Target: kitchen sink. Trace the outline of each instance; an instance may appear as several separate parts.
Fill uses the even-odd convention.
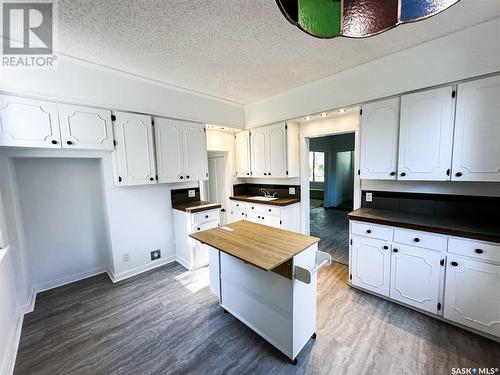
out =
[[[254,197],[250,197],[247,199],[262,201],[272,201],[278,199],[277,197],[272,197],[256,196],[252,196]]]

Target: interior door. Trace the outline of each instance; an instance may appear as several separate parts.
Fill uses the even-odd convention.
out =
[[[209,200],[212,203],[217,203],[221,204],[221,210],[220,215],[221,225],[225,225],[227,222],[226,212],[227,212],[226,206],[225,177],[225,173],[226,161],[225,157],[221,156],[219,157],[208,158],[208,162],[209,178],[208,182]]]
[[[61,148],[61,141],[57,106],[55,103],[6,95],[0,95],[0,146],[28,147]]]
[[[353,236],[352,250],[351,254],[352,260],[350,264],[350,270],[352,277],[351,281],[353,285],[366,289],[385,296],[389,296],[390,284],[390,247],[389,243],[385,241],[362,237],[357,236]]]
[[[111,111],[107,110],[87,107],[62,104],[58,104],[62,145],[63,148],[76,149],[113,150],[113,134],[111,116]]]
[[[263,177],[267,176],[267,172],[268,146],[268,141],[267,132],[265,128],[258,128],[250,131],[251,155],[251,159],[252,177]]]
[[[155,133],[156,153],[158,173],[158,181],[161,183],[170,183],[183,181],[185,177],[183,171],[183,159],[184,151],[182,147],[183,141],[182,122],[178,120],[163,118],[155,118],[155,124],[154,129]]]
[[[396,180],[398,150],[399,118],[400,98],[394,98],[365,105],[362,109],[361,122],[360,126],[361,132],[361,138],[360,179],[367,179]]]
[[[133,185],[156,184],[156,173],[153,144],[153,134],[151,117],[149,116],[123,112],[115,112],[116,119],[114,122],[114,133],[117,143],[113,155],[115,174],[115,185],[120,186]]]
[[[239,177],[250,177],[251,170],[250,165],[250,135],[249,131],[244,131],[236,133],[235,138],[236,167],[236,175]]]
[[[479,80],[463,83],[458,86],[456,117],[453,156],[453,167],[452,180],[461,181],[500,181],[500,149],[499,145],[500,135],[500,82],[500,75]]]
[[[184,150],[184,164],[185,178],[188,180],[208,180],[208,165],[207,144],[205,128],[204,124],[183,121],[182,125],[184,136],[183,146]]]
[[[287,135],[286,124],[281,123],[266,127],[268,140],[268,156],[269,154],[268,168],[267,172],[270,177],[287,177]]]
[[[453,88],[450,86],[402,96],[401,101],[401,113],[398,170],[400,180],[450,180],[453,133],[454,109]]]
[[[397,244],[394,244],[392,249],[391,264],[390,298],[432,313],[437,314],[437,307],[439,292],[439,287],[441,268],[440,262],[441,258],[441,254],[436,251]]]

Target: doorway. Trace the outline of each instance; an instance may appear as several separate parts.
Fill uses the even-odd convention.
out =
[[[349,261],[349,227],[347,214],[353,210],[354,184],[354,165],[355,133],[348,133],[314,138],[309,139],[309,172],[310,212],[310,231],[311,235],[321,238],[319,245],[320,250],[330,253],[333,261],[347,265]]]
[[[217,203],[221,204],[220,220],[220,224],[224,226],[227,222],[226,213],[226,170],[227,152],[221,151],[208,151],[208,163],[209,179],[207,182],[207,195],[209,203]]]

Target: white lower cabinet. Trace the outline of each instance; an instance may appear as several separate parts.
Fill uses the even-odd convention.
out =
[[[390,297],[401,302],[435,314],[438,312],[437,306],[438,302],[441,270],[441,254],[437,251],[397,244],[393,245],[391,260]]]
[[[444,310],[444,318],[495,336],[500,337],[500,265],[490,264],[453,255],[449,255],[447,260],[446,275]]]
[[[352,250],[350,263],[351,283],[356,286],[360,287],[385,296],[389,296],[390,266],[390,245],[387,241],[357,236],[352,236]]]

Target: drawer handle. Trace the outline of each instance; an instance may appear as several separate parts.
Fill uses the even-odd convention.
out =
[[[382,247],[384,248],[383,249],[387,250],[388,248],[388,246],[386,245]]]
[[[391,176],[395,176],[397,174],[395,172],[391,172],[390,174]]]
[[[372,232],[369,228],[366,232],[369,234]]]
[[[406,177],[406,173],[404,172],[403,171],[400,175],[404,177],[405,175]]]
[[[267,210],[270,212],[271,212],[271,209]]]
[[[458,266],[458,263],[454,261],[453,260],[450,264],[455,267]]]
[[[205,215],[205,218],[209,218],[209,215]]]
[[[484,251],[481,249],[475,249],[475,252],[478,254],[482,254]]]
[[[197,229],[199,232],[201,228],[199,227]]]
[[[261,219],[264,220],[264,217],[262,215]]]
[[[420,239],[419,238],[414,238],[414,242],[418,242],[416,243],[420,242]]]
[[[399,250],[395,248],[393,250],[394,253],[397,253]]]
[[[461,177],[462,176],[462,172],[458,172],[454,175],[457,177]]]

